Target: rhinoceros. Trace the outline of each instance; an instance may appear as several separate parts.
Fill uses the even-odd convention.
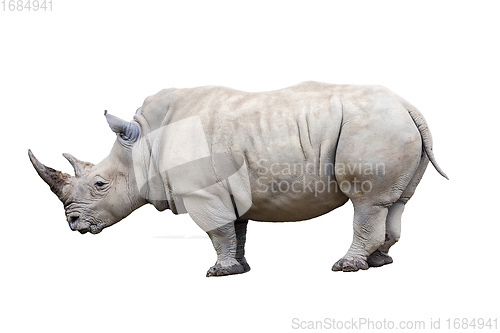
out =
[[[333,265],[332,270],[350,272],[393,263],[388,251],[400,238],[401,218],[405,205],[414,193],[429,161],[443,177],[448,178],[438,165],[433,154],[431,134],[423,116],[414,106],[382,86],[333,85],[315,82],[306,82],[280,90],[264,92],[245,92],[217,86],[163,90],[145,100],[130,123],[104,111],[108,124],[117,137],[109,156],[97,165],[79,160],[69,154],[62,154],[74,167],[74,177],[41,164],[29,150],[29,157],[38,174],[63,203],[70,229],[96,234],[119,221],[141,206],[150,203],[160,211],[169,209],[175,214],[187,213],[209,235],[217,254],[216,264],[207,271],[207,276],[220,276],[247,272],[251,269],[244,256],[248,220],[275,222],[299,221],[314,218],[342,206],[350,199],[354,207],[353,241],[346,254]]]

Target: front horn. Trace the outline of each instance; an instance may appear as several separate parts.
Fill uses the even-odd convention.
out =
[[[71,177],[70,175],[46,166],[37,160],[36,158],[30,150],[28,150],[28,154],[31,162],[39,175],[50,187],[51,191],[63,202],[63,189],[65,185],[67,185]]]

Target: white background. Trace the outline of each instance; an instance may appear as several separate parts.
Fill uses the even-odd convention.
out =
[[[446,329],[446,318],[497,318],[499,293],[498,252],[499,237],[498,194],[499,59],[498,38],[500,23],[496,1],[140,1],[85,1],[53,0],[53,12],[0,12],[0,109],[2,113],[2,207],[0,235],[0,332],[292,332],[292,318],[306,321],[333,318],[340,320],[363,317],[373,320],[424,320],[429,331],[429,320],[441,318],[441,330]],[[73,170],[60,153],[67,152],[96,163],[107,155],[115,139],[103,118],[103,109],[129,120],[145,98],[163,88],[220,85],[251,91],[280,89],[309,79],[332,83],[381,84],[393,90],[423,111],[433,134],[435,156],[452,180],[446,181],[430,165],[416,193],[405,209],[402,239],[391,251],[395,264],[356,273],[331,272],[331,265],[347,251],[352,237],[352,208],[350,204],[317,219],[300,223],[277,224],[249,222],[246,256],[253,270],[245,275],[206,279],[205,272],[215,261],[215,252],[208,238],[186,215],[176,216],[169,212],[158,213],[150,204],[97,236],[69,231],[62,205],[33,170],[26,153],[29,147],[43,163],[66,172]]]

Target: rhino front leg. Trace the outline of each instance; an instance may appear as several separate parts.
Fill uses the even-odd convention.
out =
[[[207,272],[207,277],[214,276],[220,276],[243,273],[249,271],[250,268],[244,256],[244,247],[246,235],[246,227],[247,221],[242,222],[236,221],[237,222],[227,224],[214,230],[206,232],[209,236],[217,253],[217,262]]]
[[[361,204],[354,203],[354,232],[353,241],[350,248],[344,257],[337,261],[332,268],[333,271],[338,271],[351,272],[361,270],[365,270],[369,268],[367,260],[369,256],[383,244],[384,244],[386,219],[389,210],[385,207],[375,205]]]
[[[243,267],[245,272],[250,271],[250,267],[246,260],[245,256],[245,250],[246,236],[248,220],[236,220],[234,223],[235,227],[236,237],[237,242],[236,255],[236,259]]]
[[[229,195],[224,197],[224,193],[211,193],[208,191],[200,191],[190,196],[186,196],[184,200],[185,207],[192,218],[208,235],[211,240],[217,255],[217,262],[207,272],[207,277],[212,276],[220,276],[243,273],[251,270],[244,256],[244,248],[246,237],[247,220],[237,220]]]

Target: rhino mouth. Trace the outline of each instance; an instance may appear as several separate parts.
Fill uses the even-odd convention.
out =
[[[103,224],[98,223],[94,223],[87,221],[82,221],[79,217],[79,216],[74,214],[70,214],[68,217],[69,227],[70,225],[71,230],[80,232],[81,234],[85,234],[89,232],[92,234],[96,234],[100,233],[103,229],[104,228]]]
[[[83,228],[75,229],[73,230],[76,231],[80,232],[80,234],[85,234],[87,233],[96,234],[100,233],[103,229],[103,228],[97,225],[92,224],[87,227]]]
[[[88,231],[92,234],[97,234],[99,233],[104,229],[100,226],[95,224],[91,224],[89,229]]]
[[[87,212],[76,209],[79,207],[71,206],[75,204],[70,204],[66,209],[66,213],[67,221],[71,229],[71,230],[80,232],[80,234],[87,234],[85,233],[98,234],[106,227],[106,223],[97,217],[92,215]]]

